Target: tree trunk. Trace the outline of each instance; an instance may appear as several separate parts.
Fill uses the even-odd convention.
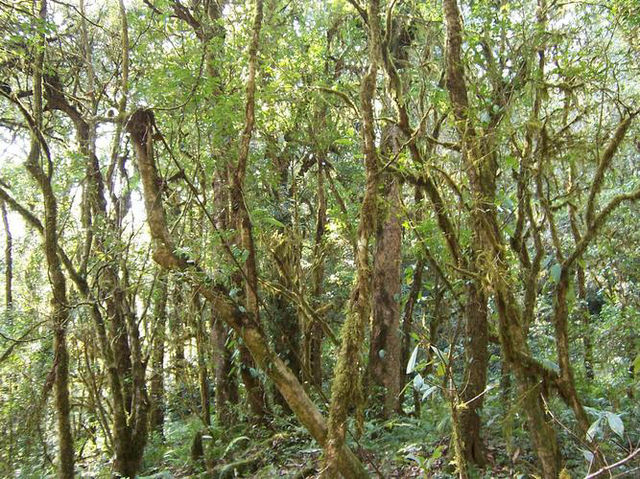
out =
[[[400,368],[403,380],[406,381],[407,377],[405,372],[412,348],[411,333],[413,329],[413,322],[416,305],[422,291],[423,279],[423,275],[426,262],[421,254],[415,265],[412,277],[411,287],[404,307],[402,323],[402,352]],[[418,185],[415,189],[414,198],[415,204],[419,206],[424,196],[421,189]],[[416,219],[420,219],[422,215],[420,206],[419,208]]]
[[[399,216],[400,200],[400,186],[396,179],[391,179],[387,186],[386,200],[388,205],[386,216],[378,227],[372,279],[373,311],[369,357],[369,370],[371,379],[374,384],[383,388],[383,417],[388,418],[399,410],[400,404],[399,398],[401,387],[401,362],[400,317],[400,274],[402,235],[402,229]]]
[[[327,222],[327,202],[325,190],[325,154],[319,154],[317,161],[317,207],[313,255],[312,292],[316,308],[321,307],[325,266],[324,265],[324,238]],[[318,388],[322,387],[322,350],[323,332],[322,325],[317,321],[307,321],[305,325],[303,351],[305,366],[304,370],[309,374],[308,380]]]
[[[226,427],[231,426],[235,422],[236,416],[233,409],[238,403],[238,388],[235,374],[233,369],[233,365],[231,352],[227,344],[230,333],[227,326],[222,319],[218,318],[215,311],[211,311],[214,318],[212,320],[212,336],[214,359],[213,357],[215,381],[215,397],[216,417],[219,425]]]
[[[165,406],[164,383],[164,367],[166,335],[166,309],[168,289],[168,283],[166,274],[162,273],[159,277],[159,286],[156,294],[154,312],[155,323],[154,328],[154,336],[153,349],[151,355],[150,405],[149,419],[150,425],[150,429],[163,435],[164,415]]]
[[[8,310],[12,308],[13,300],[13,288],[12,284],[13,278],[12,244],[12,239],[6,206],[4,201],[0,200],[0,210],[1,210],[5,236],[5,305]]]
[[[590,309],[588,305],[585,272],[583,267],[578,263],[576,266],[576,276],[578,291],[578,298],[580,301],[580,312],[583,325],[582,338],[584,350],[583,363],[587,379],[594,380],[593,359],[593,345],[591,340]],[[581,235],[578,226],[575,209],[574,205],[569,205],[569,215],[572,233],[576,244],[581,240]],[[574,173],[572,168],[571,173],[571,177],[573,180]]]
[[[332,478],[337,476],[339,469],[339,453],[345,446],[349,408],[356,407],[356,421],[362,428],[364,401],[362,387],[362,366],[361,351],[364,340],[364,330],[371,314],[371,279],[369,255],[369,247],[370,239],[376,228],[379,179],[379,159],[376,147],[375,121],[373,104],[376,93],[378,66],[381,53],[382,35],[380,21],[380,6],[378,0],[369,0],[367,7],[368,31],[369,66],[360,86],[360,108],[363,122],[362,129],[362,139],[366,179],[365,189],[360,211],[360,217],[357,234],[356,265],[356,280],[345,321],[342,328],[342,340],[335,369],[331,392],[328,429],[328,442],[326,450],[326,468],[322,477]]]
[[[276,165],[279,181],[278,187],[274,199],[280,206],[275,218],[283,225],[278,228],[279,242],[272,247],[272,253],[276,266],[278,284],[286,291],[301,292],[300,277],[301,277],[300,266],[301,248],[299,231],[296,222],[296,176],[292,176],[290,186],[289,171],[291,163],[287,154],[279,155],[274,161]],[[301,379],[301,329],[298,318],[298,306],[288,298],[283,291],[277,290],[273,298],[274,310],[268,327],[274,342],[275,351],[288,365],[297,377]],[[286,402],[278,392],[274,391],[274,401],[284,408],[285,413],[290,413]]]
[[[480,285],[473,281],[469,281],[467,288],[467,298],[465,316],[465,367],[464,382],[462,388],[461,400],[465,403],[466,407],[461,410],[459,415],[460,427],[463,437],[463,452],[466,460],[482,466],[486,463],[485,450],[481,435],[481,421],[479,413],[482,408],[487,380],[488,354],[488,348],[487,299]]]
[[[58,253],[58,211],[57,202],[51,180],[53,173],[53,165],[49,150],[43,138],[34,133],[31,140],[31,146],[26,166],[31,175],[37,182],[43,196],[44,208],[44,246],[51,292],[51,326],[53,333],[54,365],[54,389],[58,442],[58,478],[63,479],[72,479],[74,475],[74,451],[70,417],[69,382],[69,360],[66,339],[66,329],[69,319],[66,288],[66,282]],[[43,31],[40,35],[36,46],[35,61],[33,67],[33,119],[38,132],[42,131],[43,119],[43,86],[44,54],[46,43]],[[47,16],[47,0],[39,0],[39,20],[45,23]]]
[[[170,357],[170,369],[176,386],[181,385],[184,377],[185,359],[185,352],[184,348],[185,340],[185,327],[183,319],[185,305],[184,301],[183,286],[178,282],[175,281],[172,294],[172,301],[173,307],[169,319],[169,332],[171,339],[171,348],[172,354]]]
[[[245,123],[239,146],[238,160],[234,170],[231,174],[231,190],[230,194],[232,223],[236,226],[236,246],[247,254],[243,265],[242,276],[238,278],[244,285],[244,297],[246,310],[259,324],[258,277],[255,246],[252,231],[252,226],[244,193],[244,186],[249,155],[249,149],[255,121],[255,84],[260,31],[262,26],[263,10],[263,0],[256,0],[249,54],[248,77],[246,87]],[[255,372],[255,365],[249,352],[245,346],[240,346],[240,358],[242,362],[241,375],[246,388],[248,401],[253,414],[258,418],[263,417],[267,409],[264,390],[263,386]]]
[[[207,364],[207,357],[205,344],[204,321],[203,315],[204,309],[198,294],[194,294],[191,301],[192,311],[191,317],[193,322],[191,326],[196,343],[196,355],[198,371],[198,378],[200,397],[200,415],[203,422],[206,426],[211,426],[211,412],[208,371]]]
[[[114,215],[109,215],[105,193],[105,183],[92,139],[95,135],[95,125],[89,123],[74,104],[70,103],[58,78],[53,75],[48,75],[45,84],[48,110],[61,110],[72,120],[77,133],[80,152],[86,159],[88,184],[87,198],[92,216],[102,221],[94,221],[92,233],[96,250],[102,253],[104,267],[98,269],[99,299],[105,306],[108,323],[106,330],[107,340],[102,343],[102,352],[107,363],[113,361],[114,368],[110,383],[110,392],[113,402],[114,444],[116,457],[114,463],[115,470],[122,475],[134,477],[141,462],[148,431],[148,399],[145,381],[146,365],[143,361],[137,319],[127,296],[127,285],[120,277],[118,260],[111,259],[111,243],[121,230],[121,221],[126,213],[127,198],[117,198],[109,183],[114,203]],[[122,31],[122,87],[124,92],[119,107],[122,112],[126,109],[128,70],[128,27],[124,2],[119,2]],[[118,163],[119,144],[124,116],[117,123],[112,156],[112,161],[124,168],[124,163]]]
[[[217,421],[219,425],[230,426],[235,422],[236,416],[234,408],[239,404],[237,375],[233,366],[232,352],[229,343],[233,333],[213,308],[211,318],[211,329],[213,348],[213,362],[215,381],[215,404]],[[229,228],[230,216],[230,200],[227,188],[229,177],[229,167],[225,166],[216,172],[212,183],[213,189],[213,199],[216,211],[214,222],[218,231],[225,231]],[[219,261],[224,260],[218,252]]]
[[[472,225],[478,241],[483,247],[479,256],[483,262],[476,267],[488,276],[488,284],[494,294],[498,312],[500,337],[505,359],[515,373],[536,452],[541,463],[544,478],[556,479],[560,471],[560,455],[555,432],[547,419],[542,397],[541,380],[537,372],[523,362],[531,356],[523,328],[521,314],[509,278],[510,274],[504,255],[505,249],[495,210],[495,185],[497,170],[493,151],[489,147],[490,139],[477,134],[470,111],[462,55],[463,32],[460,11],[456,0],[443,0],[443,6],[446,29],[446,84],[456,121],[456,125],[463,147],[462,152],[473,197],[472,214]]]
[[[582,434],[586,434],[590,425],[590,421],[579,397],[575,385],[575,381],[569,353],[568,310],[568,301],[567,297],[570,280],[570,276],[568,268],[563,268],[556,286],[554,302],[554,326],[560,374],[559,382],[561,395],[567,404],[572,408]],[[592,445],[596,448],[595,444]]]

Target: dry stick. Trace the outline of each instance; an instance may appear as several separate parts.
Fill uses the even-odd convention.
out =
[[[543,402],[544,402],[546,410],[553,420],[561,427],[570,435],[576,439],[580,445],[589,450],[595,456],[598,451],[593,449],[591,445],[582,440],[577,434],[558,419],[551,409],[543,394],[541,396]]]
[[[633,459],[636,455],[640,454],[640,444],[637,445],[635,450],[631,452],[628,456],[613,464],[604,467],[593,473],[586,476],[585,479],[590,479],[595,478],[599,476],[604,473],[608,472],[615,468],[620,466]]]

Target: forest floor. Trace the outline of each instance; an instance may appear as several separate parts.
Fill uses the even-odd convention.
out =
[[[322,465],[321,450],[302,428],[293,422],[273,424],[269,427],[240,425],[224,431],[214,429],[204,433],[202,444],[204,459],[198,463],[193,461],[193,438],[198,430],[198,420],[170,422],[165,430],[165,439],[153,438],[145,456],[145,471],[141,479],[206,478],[281,478],[298,479],[319,477]],[[356,440],[351,436],[350,443],[374,478],[394,479],[415,478],[456,478],[455,468],[449,455],[449,422],[440,415],[438,423],[433,423],[434,415],[430,420],[402,417],[387,422],[365,421],[363,434]],[[535,469],[532,456],[519,444],[519,438],[515,437],[508,449],[504,444],[495,444],[489,439],[487,446],[488,466],[483,470],[471,470],[471,478],[527,478]],[[498,434],[494,435],[489,432],[489,437],[502,437]]]

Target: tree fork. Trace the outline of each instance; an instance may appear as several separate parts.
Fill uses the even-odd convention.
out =
[[[504,250],[492,197],[495,193],[495,173],[490,155],[483,155],[480,144],[482,139],[478,135],[469,112],[469,103],[462,59],[463,28],[461,14],[456,0],[443,0],[443,8],[446,30],[446,85],[452,105],[457,129],[463,145],[463,154],[474,199],[472,214],[472,225],[484,250],[486,259],[480,266],[490,274],[486,292],[493,291],[498,311],[500,337],[504,356],[515,374],[520,391],[524,398],[524,406],[533,440],[533,444],[541,464],[544,478],[556,479],[560,470],[560,455],[555,432],[547,419],[541,396],[540,378],[537,373],[530,371],[519,359],[530,354],[520,312],[511,287],[508,283],[509,272],[503,259]]]
[[[189,259],[176,254],[166,221],[162,198],[162,184],[160,180],[153,155],[153,128],[155,123],[152,111],[145,109],[139,109],[131,115],[127,124],[127,129],[133,141],[138,167],[142,181],[145,206],[152,244],[154,260],[165,269],[186,272],[185,277],[192,287],[204,297],[214,308],[219,318],[229,325],[241,337],[259,368],[263,370],[274,383],[299,420],[322,447],[327,446],[327,426],[324,419],[294,374],[272,350],[259,324],[257,324],[254,317],[241,310],[231,297],[225,287],[208,278],[202,278],[203,272]],[[338,469],[346,478],[365,478],[369,475],[360,461],[344,443],[336,452]]]

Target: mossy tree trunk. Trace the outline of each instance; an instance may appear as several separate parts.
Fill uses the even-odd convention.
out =
[[[57,474],[60,479],[72,479],[74,475],[74,448],[71,427],[71,407],[69,395],[69,357],[66,340],[66,330],[69,319],[69,309],[66,282],[58,252],[59,247],[58,224],[58,206],[52,183],[53,171],[53,161],[48,147],[42,135],[43,119],[43,82],[44,60],[46,42],[44,33],[40,33],[35,48],[33,70],[33,108],[32,117],[27,119],[32,125],[32,134],[30,150],[25,166],[38,185],[43,198],[44,208],[44,247],[48,276],[51,288],[51,328],[53,332],[53,349],[54,399],[57,429],[58,457]],[[37,3],[38,20],[44,23],[47,19],[47,0],[41,0]]]
[[[282,224],[277,229],[277,242],[270,248],[275,266],[275,279],[278,285],[278,289],[273,296],[273,307],[270,317],[268,330],[273,338],[276,353],[285,361],[300,380],[303,365],[301,361],[302,355],[301,327],[298,317],[298,306],[287,296],[286,292],[301,293],[302,286],[300,281],[302,277],[300,263],[302,248],[299,227],[296,223],[297,213],[297,174],[289,174],[291,167],[291,158],[286,148],[281,154],[276,154],[274,160],[278,181],[274,194],[274,201],[279,206],[276,213],[276,219]],[[284,408],[285,412],[290,413],[283,397],[276,391],[274,395],[274,401]]]
[[[150,389],[149,398],[150,402],[149,421],[151,430],[163,435],[164,416],[165,406],[164,379],[165,371],[164,365],[165,359],[167,310],[168,280],[166,273],[161,273],[158,279],[158,285],[155,296],[154,305],[154,328],[152,349],[151,356],[151,368]]]
[[[356,243],[356,282],[351,296],[345,321],[342,328],[342,339],[333,379],[329,412],[328,441],[326,452],[326,466],[322,476],[328,478],[337,477],[339,469],[339,453],[345,446],[349,408],[356,406],[358,424],[362,424],[364,401],[362,387],[363,364],[362,349],[365,328],[371,314],[371,270],[369,256],[369,242],[376,229],[379,178],[378,169],[380,165],[376,146],[375,121],[373,104],[376,94],[377,76],[381,54],[382,31],[380,17],[380,2],[376,0],[368,0],[366,11],[361,12],[367,19],[368,56],[369,65],[360,85],[360,112],[362,119],[362,140],[365,166],[366,184],[360,212]],[[363,469],[362,475],[353,477],[367,477]]]
[[[2,216],[5,238],[5,247],[4,251],[5,265],[5,306],[7,310],[11,309],[13,302],[13,263],[12,254],[13,250],[11,229],[10,228],[7,209],[4,201],[0,199],[0,211]]]
[[[483,404],[483,392],[486,387],[488,360],[487,344],[488,332],[486,298],[478,281],[472,280],[472,284],[467,289],[465,313],[465,351],[467,359],[465,370],[462,401],[467,402],[473,399],[460,415],[459,427],[464,435],[463,451],[466,459],[482,466],[486,461],[481,434],[481,423],[479,413]],[[404,88],[401,76],[402,68],[407,60],[405,49],[411,42],[412,37],[407,26],[398,21],[391,23],[391,31],[387,33],[387,40],[383,46],[387,53],[383,57],[383,63],[389,87],[396,111],[398,128],[404,136],[410,154],[415,164],[423,164],[433,152],[435,142],[430,142],[425,152],[418,147],[410,123],[409,113],[404,98]],[[482,250],[482,245],[474,244],[469,255],[464,254],[452,222],[447,205],[433,177],[427,172],[419,181],[419,186],[424,189],[431,202],[438,224],[454,262],[461,271],[475,268],[476,255]],[[431,137],[435,139],[439,136],[443,117],[439,119],[436,114],[434,127]],[[477,234],[473,241],[478,243]]]
[[[256,252],[251,223],[244,188],[249,155],[249,149],[255,121],[255,103],[257,60],[260,32],[262,26],[263,12],[263,4],[262,0],[256,0],[251,37],[248,54],[248,77],[246,85],[245,120],[244,128],[240,139],[237,163],[230,173],[230,187],[231,221],[236,229],[235,245],[246,255],[241,273],[236,281],[242,285],[245,304],[248,313],[254,317],[256,322],[260,322],[258,287],[258,277]],[[245,345],[240,345],[241,374],[247,393],[247,397],[252,413],[258,418],[263,417],[267,409],[264,387],[255,373],[255,366],[251,354]]]
[[[400,202],[401,186],[398,179],[388,175],[384,187],[384,195],[380,209],[376,234],[376,244],[373,263],[372,284],[372,316],[368,371],[372,384],[382,389],[383,407],[383,416],[389,418],[400,409],[401,380],[403,376],[401,372],[400,301],[400,276],[402,236],[402,228],[400,218]],[[395,128],[388,128],[383,138],[382,153],[389,156],[397,154],[399,149],[398,133]]]
[[[465,318],[465,370],[460,399],[464,402],[464,407],[460,410],[459,419],[460,429],[463,434],[463,453],[467,461],[483,466],[486,462],[486,453],[481,434],[481,424],[480,411],[483,405],[485,389],[487,385],[488,347],[487,299],[481,285],[474,281],[469,281],[466,289]]]
[[[522,324],[522,317],[512,290],[510,275],[504,256],[505,249],[497,219],[494,201],[495,192],[496,166],[494,153],[486,150],[489,139],[478,135],[470,111],[462,55],[463,32],[460,11],[456,0],[443,0],[443,6],[446,29],[446,85],[453,108],[456,125],[462,144],[462,153],[466,166],[473,198],[472,211],[472,223],[474,231],[483,247],[478,267],[488,278],[486,287],[493,292],[498,310],[500,337],[505,358],[515,373],[536,452],[541,463],[544,478],[557,478],[560,471],[560,456],[555,433],[545,412],[539,375],[525,364],[524,359],[531,356]]]
[[[153,113],[148,110],[138,110],[129,118],[128,129],[134,145],[138,167],[142,181],[145,207],[151,236],[154,260],[165,269],[182,271],[181,277],[209,302],[216,312],[217,317],[229,325],[243,341],[257,365],[274,383],[289,405],[294,414],[321,446],[327,448],[328,430],[324,419],[294,374],[272,350],[260,324],[256,322],[255,317],[240,309],[225,286],[207,277],[194,261],[176,254],[174,244],[167,224],[163,205],[161,184],[153,155]],[[346,477],[360,478],[367,477],[366,471],[355,455],[344,444],[338,449],[334,449],[338,470]]]
[[[317,156],[316,189],[317,208],[313,251],[312,292],[315,307],[319,309],[322,305],[323,286],[325,267],[325,233],[327,222],[327,202],[325,190],[325,167],[326,154],[323,152]],[[303,372],[309,375],[308,379],[315,387],[321,387],[323,375],[322,368],[322,352],[323,332],[322,325],[317,321],[306,320],[304,324],[302,352],[304,364]]]
[[[48,110],[61,111],[71,120],[76,130],[80,152],[86,161],[89,238],[87,242],[89,252],[93,249],[101,254],[103,265],[96,280],[99,285],[99,301],[103,304],[108,321],[105,330],[107,337],[101,339],[102,353],[107,363],[113,362],[109,384],[112,401],[113,434],[115,454],[114,469],[124,477],[133,477],[138,472],[148,435],[148,415],[149,403],[145,379],[146,365],[143,359],[138,324],[132,299],[128,297],[127,272],[120,269],[120,259],[113,256],[113,251],[121,247],[120,236],[122,221],[128,211],[129,193],[126,189],[118,197],[114,183],[114,170],[124,171],[126,158],[118,153],[125,116],[117,117],[112,154],[112,171],[109,181],[105,182],[95,150],[95,124],[87,120],[73,102],[69,100],[59,79],[54,73],[43,77]],[[128,84],[129,54],[128,25],[124,3],[120,0],[122,75],[121,79],[123,92],[119,106],[120,111],[126,110]],[[90,48],[85,38],[84,50],[87,57],[87,74],[90,80],[93,76],[89,54]],[[108,211],[107,192],[110,196],[112,209]],[[87,265],[82,265],[81,274]],[[99,318],[94,311],[93,318]]]
[[[231,339],[231,333],[228,327],[222,318],[219,318],[215,310],[212,310],[212,330],[213,358],[215,385],[215,412],[217,421],[220,426],[227,427],[234,424],[236,417],[233,407],[238,404],[238,386],[235,371],[233,365],[232,352],[228,344]]]
[[[205,322],[205,309],[200,297],[197,293],[194,293],[191,299],[191,309],[190,314],[192,335],[195,339],[196,345],[196,355],[198,380],[200,399],[200,417],[205,426],[211,426],[211,400],[209,388],[209,377],[207,363],[207,350],[206,337],[204,329]]]
[[[233,361],[231,344],[233,340],[233,333],[225,322],[219,316],[216,311],[212,308],[211,323],[211,331],[213,347],[213,363],[215,382],[215,403],[216,417],[219,424],[225,426],[231,426],[237,418],[233,407],[238,404],[239,398],[238,383]],[[230,212],[229,197],[227,189],[228,181],[228,167],[224,166],[221,171],[216,171],[213,182],[213,199],[215,207],[215,226],[220,231],[227,231],[230,221]]]

